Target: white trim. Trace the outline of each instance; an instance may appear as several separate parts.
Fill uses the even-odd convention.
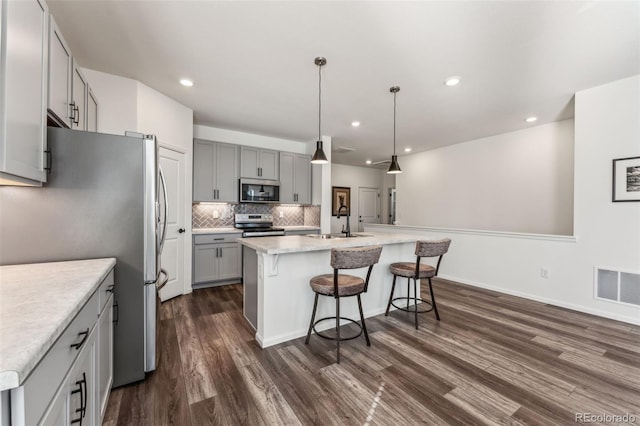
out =
[[[188,152],[181,147],[176,145],[172,145],[161,142],[158,139],[158,145],[159,149],[161,147],[165,149],[170,150],[181,154],[185,154]]]
[[[536,234],[498,231],[465,229],[449,228],[427,227],[419,226],[399,225],[377,224],[371,223],[366,226],[378,227],[388,229],[409,231],[414,230],[428,232],[453,233],[497,237],[518,238],[522,239],[543,240],[574,243],[578,241],[576,236],[571,236],[544,234]]]
[[[474,282],[455,277],[440,274],[438,277],[444,279],[472,286],[494,291],[505,294],[523,298],[556,306],[576,311],[614,320],[636,325],[640,325],[640,317],[636,318],[632,318],[627,316],[613,314],[609,312],[596,309],[586,308],[583,306],[563,302],[552,299],[537,296],[526,293],[504,289],[504,288],[492,286],[482,283]],[[637,307],[635,304],[631,306]]]

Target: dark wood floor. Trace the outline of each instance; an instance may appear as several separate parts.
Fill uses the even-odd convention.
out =
[[[158,334],[158,369],[143,382],[116,389],[111,394],[105,420],[106,425],[205,425],[222,424],[237,425],[332,424],[336,425],[491,424],[574,424],[576,413],[620,415],[634,414],[636,423],[640,423],[640,328],[502,294],[437,279],[434,286],[442,322],[437,322],[431,313],[421,315],[420,331],[413,328],[411,315],[399,312],[366,320],[372,343],[368,349],[361,338],[343,343],[341,364],[336,364],[333,343],[314,336],[307,347],[303,338],[262,350],[254,340],[252,331],[242,316],[242,286],[236,285],[200,290],[162,304]],[[602,418],[600,423],[613,423]]]

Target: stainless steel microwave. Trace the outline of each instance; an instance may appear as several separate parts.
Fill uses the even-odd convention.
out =
[[[240,179],[239,189],[240,191],[239,198],[241,203],[280,203],[280,181],[253,179]]]

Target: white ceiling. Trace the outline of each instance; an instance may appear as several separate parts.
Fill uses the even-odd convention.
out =
[[[393,96],[388,90],[393,84],[401,87],[397,100],[397,133],[398,155],[408,145],[415,152],[524,128],[524,118],[531,115],[540,117],[535,125],[572,117],[574,92],[640,73],[640,1],[476,1],[390,2],[368,1],[287,1],[69,1],[46,0],[77,60],[85,67],[139,80],[194,110],[194,123],[302,141],[317,139],[318,71],[313,58],[324,55],[329,63],[323,68],[323,134],[332,136],[334,146],[355,148],[354,152],[333,155],[333,162],[358,165],[391,157],[393,133]],[[445,77],[459,74],[463,83],[453,88],[442,85]],[[187,89],[177,83],[183,76],[195,80],[195,86]],[[363,123],[358,129],[349,125],[354,119]]]

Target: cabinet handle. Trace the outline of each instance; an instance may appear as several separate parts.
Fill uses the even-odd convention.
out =
[[[76,343],[70,345],[71,348],[76,348],[74,349],[79,350],[82,346],[88,337],[89,332],[89,328],[87,328],[86,331],[79,332],[78,335],[78,336],[82,336],[82,340],[80,342]]]
[[[79,115],[80,115],[79,111],[79,107],[74,103],[74,107],[73,108],[75,112],[74,111],[74,115],[73,122],[77,125],[79,125]],[[77,111],[77,115],[75,114]]]
[[[218,238],[214,238],[214,241],[219,241],[224,240],[224,237],[220,237]]]
[[[106,292],[111,293],[115,292],[114,291],[114,285],[112,284],[107,287]]]
[[[52,168],[52,151],[49,149],[48,149],[44,151],[46,156],[46,164],[44,168],[45,169],[47,174],[51,174]]]
[[[184,228],[180,228],[178,231],[178,233],[182,234],[182,233],[186,232]]]
[[[81,401],[80,408],[76,409],[75,412],[80,414],[80,417],[72,420],[70,423],[78,423],[82,426],[82,419],[85,417],[88,397],[87,390],[87,385],[86,374],[87,373],[83,372],[83,379],[75,382],[79,389],[72,390],[71,394],[80,393],[80,399]]]
[[[75,101],[72,101],[69,105],[71,114],[68,118],[73,122],[71,123],[75,123],[75,111],[76,113],[75,105]]]
[[[114,318],[112,322],[117,325],[119,318],[119,308],[117,300],[114,300],[113,304],[114,314]]]

